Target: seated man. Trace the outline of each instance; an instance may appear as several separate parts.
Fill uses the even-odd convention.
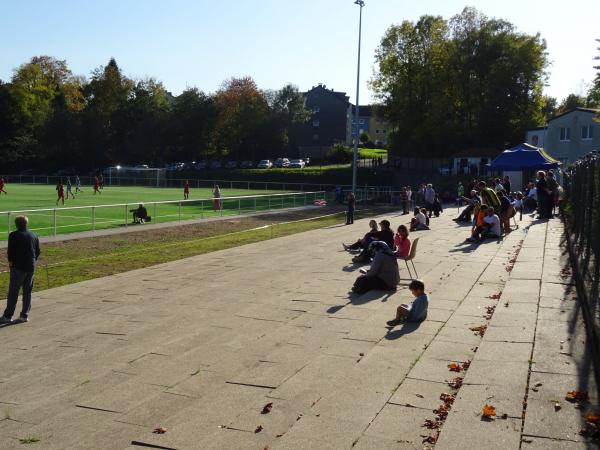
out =
[[[139,204],[138,208],[130,210],[133,214],[133,222],[136,223],[143,223],[148,220],[148,215],[147,210],[144,206],[143,204]]]
[[[500,219],[495,213],[494,207],[489,207],[485,210],[487,214],[483,218],[484,226],[482,227],[478,226],[474,232],[472,239],[474,240],[476,239],[483,240],[487,238],[500,238],[502,234],[501,230]]]

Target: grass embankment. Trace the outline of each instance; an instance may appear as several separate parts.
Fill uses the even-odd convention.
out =
[[[338,208],[325,208],[309,211],[302,211],[237,219],[226,219],[221,221],[109,236],[90,238],[44,244],[36,275],[36,291],[62,286],[137,269],[184,258],[294,234],[343,223],[344,217],[343,212]],[[0,258],[0,295],[7,294],[9,276],[6,258],[3,253]],[[364,209],[356,213],[357,218],[370,216],[386,211],[386,208]]]

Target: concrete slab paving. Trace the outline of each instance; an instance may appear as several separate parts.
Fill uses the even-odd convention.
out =
[[[385,322],[394,316],[397,305],[412,301],[404,281],[395,292],[373,292],[357,297],[348,290],[359,273],[339,244],[363,235],[368,220],[357,221],[353,226],[323,229],[186,259],[35,294],[31,323],[0,328],[4,351],[0,356],[0,404],[8,417],[0,417],[0,430],[7,438],[0,448],[22,448],[19,439],[38,438],[37,448],[135,449],[134,442],[170,448],[343,448],[423,448],[423,438],[433,433],[422,425],[441,404],[440,394],[457,394],[436,446],[442,448],[520,448],[566,448],[564,442],[582,446],[583,413],[597,408],[597,389],[590,374],[592,364],[573,286],[559,278],[564,256],[557,248],[561,227],[558,221],[522,227],[505,239],[478,245],[464,245],[461,238],[468,233],[445,215],[432,221],[433,232],[413,233],[420,241],[416,264],[430,297],[430,312],[426,322],[387,328]],[[589,390],[590,398],[582,410],[564,401],[565,389]],[[481,422],[481,407],[492,402],[506,418]],[[447,364],[472,361],[465,372],[450,372]],[[519,245],[523,247],[511,272],[506,267]],[[564,406],[557,415],[549,409],[555,396]],[[446,381],[464,377],[462,388],[453,390]],[[166,426],[169,431],[161,436],[151,432],[155,426]],[[484,337],[469,328],[488,324]],[[260,414],[266,403],[274,403],[271,412]],[[395,227],[407,219],[390,216]],[[490,298],[502,291],[500,300]]]

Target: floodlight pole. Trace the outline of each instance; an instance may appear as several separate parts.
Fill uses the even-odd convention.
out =
[[[358,58],[357,69],[356,103],[355,106],[355,130],[353,154],[352,193],[356,194],[357,182],[357,172],[358,152],[359,130],[359,100],[360,78],[361,41],[362,27],[362,10],[366,3],[362,0],[356,0],[354,3],[360,7],[359,22]]]

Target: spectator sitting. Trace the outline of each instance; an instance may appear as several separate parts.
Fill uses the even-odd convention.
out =
[[[534,184],[530,182],[525,192],[524,207],[529,211],[534,211],[537,207],[537,190]]]
[[[486,226],[484,219],[486,217],[488,206],[484,204],[475,208],[473,222],[473,226],[471,232],[471,237],[466,240],[471,241],[469,242],[474,242],[479,235],[485,230]]]
[[[489,207],[486,210],[486,215],[483,217],[484,225],[483,227],[477,227],[477,231],[475,235],[470,239],[474,241],[478,238],[481,241],[487,238],[501,238],[501,229],[500,220],[494,209],[495,208]]]
[[[395,236],[394,240],[395,250],[395,254],[397,258],[407,258],[410,252],[411,243],[408,237],[409,235],[409,231],[405,225],[400,225]]]
[[[420,322],[425,320],[427,316],[428,306],[429,300],[427,295],[425,292],[425,284],[420,280],[414,280],[410,282],[409,288],[415,299],[411,305],[401,304],[397,309],[396,318],[387,322],[387,326],[394,327],[403,322]]]
[[[375,241],[370,244],[369,249],[374,255],[372,265],[368,271],[356,279],[352,289],[353,293],[363,294],[371,290],[395,290],[400,280],[398,266],[396,257],[393,251],[385,242],[379,241]]]
[[[390,221],[383,219],[379,224],[381,229],[373,234],[373,241],[381,241],[385,243],[390,249],[394,249],[394,234],[390,227],[391,227]],[[373,253],[369,246],[367,247],[357,256],[352,259],[353,263],[368,263],[373,255]]]
[[[476,205],[481,204],[481,198],[477,195],[477,191],[473,189],[470,193],[470,198],[462,197],[460,198],[468,203],[465,208],[458,217],[452,220],[458,222],[471,222],[471,215],[474,211]]]
[[[414,210],[414,216],[411,220],[410,227],[410,231],[429,230],[428,221],[426,214],[427,210],[423,208],[423,209],[416,207]]]
[[[364,249],[368,248],[369,245],[374,239],[375,234],[379,231],[377,222],[374,220],[370,220],[369,224],[370,230],[368,233],[366,233],[362,239],[358,239],[355,243],[350,245],[342,244],[345,251]]]
[[[145,223],[148,219],[148,215],[147,210],[144,206],[144,205],[140,203],[137,209],[133,209],[129,211],[133,213],[133,222],[136,223],[141,223],[141,224]]]

